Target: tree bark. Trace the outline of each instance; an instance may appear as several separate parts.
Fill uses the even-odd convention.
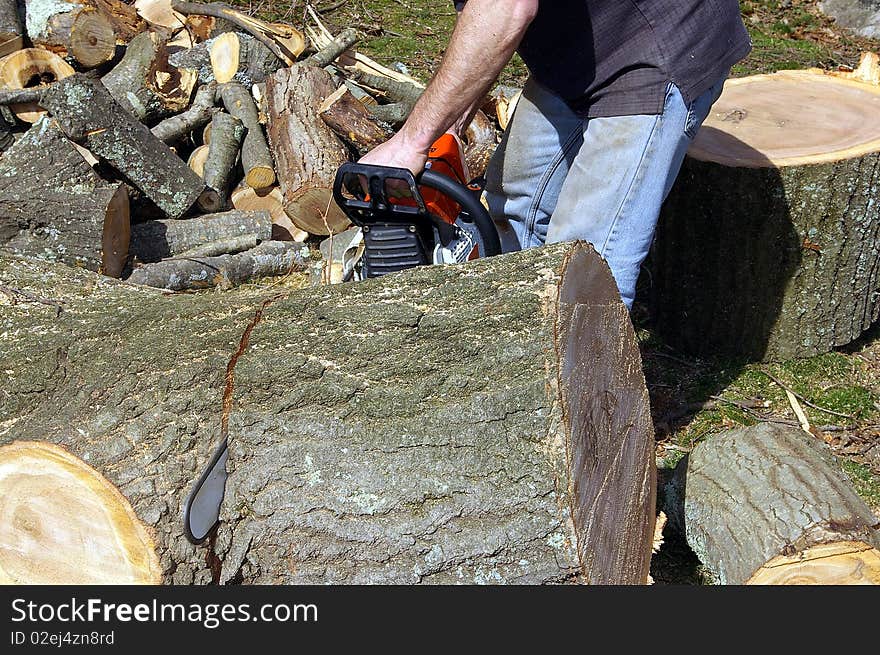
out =
[[[255,103],[249,91],[237,82],[230,82],[219,86],[219,93],[228,112],[240,120],[247,130],[241,147],[241,159],[245,174],[245,181],[251,188],[262,189],[275,185],[276,175],[273,166],[273,160],[268,147]]]
[[[268,241],[240,254],[202,257],[182,256],[176,259],[168,259],[136,268],[128,279],[131,283],[177,291],[209,288],[216,286],[227,289],[255,278],[283,275],[296,270],[303,270],[306,264],[301,252],[301,244]]]
[[[635,335],[606,265],[589,247],[571,242],[453,266],[425,267],[355,284],[287,291],[247,287],[224,294],[183,294],[170,297],[141,288],[89,279],[82,271],[56,268],[0,257],[0,282],[66,302],[59,317],[43,305],[0,306],[4,330],[26,325],[0,349],[0,363],[9,373],[0,380],[0,442],[40,436],[83,456],[125,494],[142,521],[153,528],[166,582],[210,582],[212,561],[218,581],[253,582],[580,582],[645,583],[655,522],[653,444],[649,406]],[[220,533],[208,546],[194,547],[184,540],[180,506],[218,441],[227,364],[261,306],[262,316],[234,369],[234,401],[229,419],[230,469]]]
[[[876,221],[880,195],[880,130],[873,107],[880,101],[880,87],[799,71],[731,80],[700,132],[664,207],[650,261],[654,312],[658,329],[673,347],[705,357],[724,356],[753,360],[787,359],[819,354],[853,341],[880,316],[880,222]],[[830,122],[810,99],[819,93],[837,108],[836,120]]]
[[[325,235],[345,230],[350,222],[332,198],[332,189],[338,167],[349,159],[346,148],[318,115],[319,104],[336,90],[328,73],[320,68],[298,65],[277,71],[267,82],[268,132],[269,140],[279,173],[279,184],[283,192],[286,212],[296,226],[312,234]]]
[[[394,133],[390,126],[374,118],[365,105],[356,99],[346,87],[342,86],[326,98],[319,106],[317,112],[320,117],[333,131],[353,148],[360,155],[364,155],[373,148],[388,140]]]
[[[184,110],[189,106],[197,76],[196,72],[188,69],[175,67],[169,63],[165,43],[156,33],[146,32],[135,37],[129,45],[122,60],[102,78],[102,82],[115,100],[141,122],[150,122]]]
[[[71,2],[56,2],[54,8],[57,12],[46,20],[39,33],[29,35],[34,45],[48,50],[60,56],[74,59],[85,68],[92,68],[113,59],[116,47],[116,36],[110,21],[103,13],[87,3]]]
[[[215,115],[212,121],[212,137],[203,171],[206,188],[198,200],[199,205],[204,211],[215,212],[227,207],[232,172],[238,158],[240,148],[246,130],[240,120],[228,114],[222,112]]]
[[[880,584],[880,536],[877,532],[878,520],[860,497],[826,446],[800,430],[766,423],[732,430],[702,442],[678,467],[667,489],[667,514],[685,533],[689,545],[720,584]]]
[[[205,215],[183,220],[156,220],[132,225],[130,252],[139,262],[148,263],[181,254],[193,248],[212,242],[239,236],[253,234],[260,241],[269,241],[272,235],[272,222],[267,212],[230,211],[216,214]]]
[[[120,276],[127,258],[129,241],[129,209],[127,192],[121,183],[107,183],[99,178],[53,120],[43,118],[0,158],[0,246],[12,252],[52,260],[101,272],[112,277]]]
[[[0,0],[0,57],[5,56],[23,47],[23,37],[24,31],[21,22],[16,0]]]
[[[181,140],[195,130],[199,129],[208,124],[213,116],[219,109],[215,107],[216,97],[216,84],[212,82],[200,86],[190,107],[182,113],[165,119],[151,129],[154,136],[165,143],[171,143]]]
[[[116,103],[101,83],[78,74],[53,85],[44,95],[43,103],[53,114],[68,137],[84,146],[94,154],[104,159],[126,176],[128,180],[148,197],[170,218],[179,218],[193,205],[204,188],[203,182],[166,146],[153,135],[148,128],[138,122]]]

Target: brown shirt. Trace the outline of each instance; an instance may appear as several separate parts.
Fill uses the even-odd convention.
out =
[[[542,0],[537,15],[527,31],[518,50],[536,81],[563,98],[578,112],[590,117],[661,113],[668,83],[676,83],[687,103],[711,86],[751,49],[750,39],[741,18],[738,0]],[[457,2],[460,9],[465,2]]]

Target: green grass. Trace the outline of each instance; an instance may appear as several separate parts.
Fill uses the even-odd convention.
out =
[[[856,462],[849,460],[842,460],[842,465],[845,471],[851,479],[856,490],[860,495],[872,509],[875,513],[880,514],[880,478],[872,473],[868,467]]]

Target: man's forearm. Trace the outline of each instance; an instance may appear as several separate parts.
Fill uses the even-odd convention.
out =
[[[461,13],[441,65],[401,130],[401,136],[418,149],[427,150],[436,138],[463,116],[485,93],[514,53],[537,10],[539,0],[517,0],[506,2],[494,0],[470,0]]]

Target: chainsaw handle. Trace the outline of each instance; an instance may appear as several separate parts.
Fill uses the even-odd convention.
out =
[[[481,204],[478,195],[448,176],[426,169],[418,178],[418,183],[436,190],[442,193],[458,203],[474,222],[480,234],[483,244],[484,256],[492,256],[501,254],[500,240],[494,223],[485,207]]]

